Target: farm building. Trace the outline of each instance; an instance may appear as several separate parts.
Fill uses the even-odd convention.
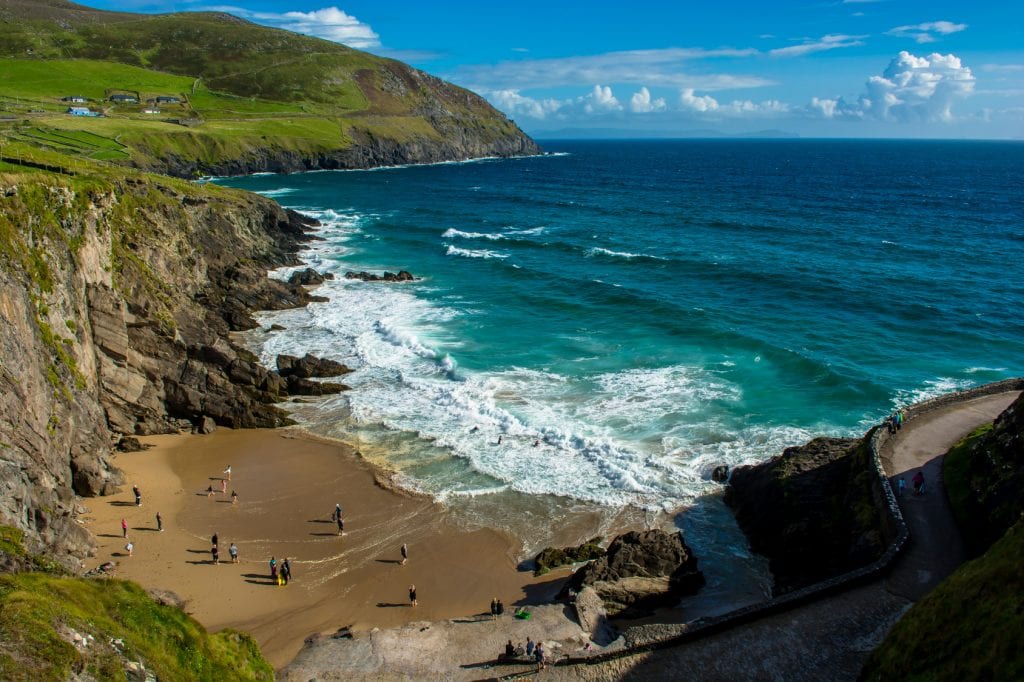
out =
[[[83,96],[79,95],[70,95],[61,98],[61,101],[73,103],[83,103],[87,102],[87,98]]]
[[[156,103],[161,104],[176,104],[181,102],[180,98],[173,96],[157,96],[155,99]]]
[[[66,113],[67,113],[73,116],[96,117],[100,115],[99,112],[95,112],[91,110],[87,107],[69,107]]]
[[[120,94],[116,94],[109,97],[109,101],[117,103],[126,104],[133,104],[138,102],[138,98],[133,95]]]

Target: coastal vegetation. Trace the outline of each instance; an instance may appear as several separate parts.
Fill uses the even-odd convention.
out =
[[[156,601],[135,583],[105,578],[87,579],[71,577],[43,557],[33,556],[23,547],[21,530],[0,525],[0,558],[27,560],[33,571],[0,575],[0,678],[11,680],[64,680],[75,675],[100,679],[124,678],[127,670],[151,674],[162,680],[223,679],[273,680],[273,670],[262,657],[255,642],[248,635],[227,630],[212,635],[177,606]]]
[[[95,10],[59,0],[9,4],[0,11],[0,134],[8,140],[28,142],[77,157],[109,161],[189,177],[203,173],[226,174],[265,170],[299,170],[309,167],[350,167],[538,152],[537,147],[516,126],[477,95],[402,64],[331,42],[254,24],[226,14],[208,12],[162,15],[141,15]],[[86,99],[78,104],[102,116],[70,116],[67,99]],[[129,95],[133,101],[113,101],[116,95]]]

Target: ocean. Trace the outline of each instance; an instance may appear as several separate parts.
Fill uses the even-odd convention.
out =
[[[245,340],[270,368],[279,353],[327,356],[352,366],[351,392],[290,408],[306,430],[355,443],[363,455],[390,472],[396,485],[435,497],[462,522],[504,529],[523,541],[523,557],[550,542],[566,542],[640,523],[671,523],[683,528],[699,556],[727,582],[743,574],[751,594],[765,586],[763,566],[749,552],[709,476],[714,466],[759,462],[818,435],[857,436],[900,405],[952,390],[1024,374],[1024,143],[936,141],[688,140],[684,141],[544,142],[547,156],[343,172],[331,171],[218,179],[220,183],[261,193],[324,223],[302,258],[313,268],[336,275],[316,292],[331,299],[299,310],[264,313]],[[419,278],[413,283],[390,284],[345,280],[345,271],[404,270]],[[270,274],[287,278],[291,267]]]

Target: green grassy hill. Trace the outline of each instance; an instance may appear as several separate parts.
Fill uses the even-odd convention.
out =
[[[273,671],[250,636],[227,630],[212,635],[178,607],[157,602],[135,583],[120,580],[75,578],[56,572],[39,571],[0,575],[0,680],[61,681],[78,674],[75,679],[125,679],[127,670],[145,671],[162,680],[228,679],[235,680],[272,680]],[[5,562],[26,557],[19,530],[0,525],[0,558]],[[46,567],[46,561],[36,560],[37,567]]]
[[[84,130],[107,139],[102,150],[56,144],[64,151],[179,175],[270,170],[299,170],[305,167],[354,167],[536,153],[539,148],[508,119],[475,94],[393,60],[377,57],[339,44],[258,25],[220,12],[143,15],[99,11],[58,0],[0,0],[0,120],[0,135],[45,144],[50,135]],[[65,113],[70,95],[88,97],[87,106],[104,114],[104,118],[74,118]],[[122,105],[109,100],[113,94],[130,94],[139,102]],[[179,98],[179,103],[150,102],[161,96]]]

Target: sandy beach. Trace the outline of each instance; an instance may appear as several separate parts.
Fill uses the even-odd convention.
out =
[[[513,539],[488,529],[469,531],[454,524],[443,507],[428,499],[400,494],[376,483],[374,469],[344,444],[318,441],[290,431],[220,429],[210,435],[159,436],[141,439],[154,447],[143,452],[119,454],[115,462],[126,474],[126,484],[119,494],[87,501],[86,526],[95,534],[98,547],[95,565],[111,560],[118,562],[117,576],[137,581],[145,587],[172,590],[187,601],[185,609],[212,631],[230,627],[252,633],[275,668],[289,663],[308,635],[347,626],[357,631],[401,625],[412,621],[445,619],[487,612],[492,596],[502,599],[507,606],[548,600],[564,572],[538,580],[516,568],[518,546]],[[268,562],[273,555],[279,564],[289,557],[293,575],[290,585],[280,587],[270,580]],[[331,516],[337,502],[344,509],[345,533],[340,537]],[[120,519],[126,519],[134,556],[127,557]],[[219,565],[212,562],[210,550],[212,534],[219,535]],[[417,585],[418,607],[409,606],[408,588]],[[239,550],[239,563],[232,564],[227,549],[234,542]],[[400,546],[408,544],[408,564],[400,564]],[[142,505],[136,506],[132,485],[140,488]],[[157,532],[156,513],[161,512],[164,530]],[[227,466],[232,466],[231,480],[222,484]],[[238,504],[232,504],[231,491],[238,492]]]

